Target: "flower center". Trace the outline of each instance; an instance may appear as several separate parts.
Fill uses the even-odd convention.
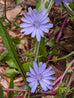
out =
[[[35,21],[34,24],[35,27],[38,28],[39,28],[39,23]]]
[[[40,80],[41,78],[40,74],[39,76],[38,74],[36,77],[37,80]]]

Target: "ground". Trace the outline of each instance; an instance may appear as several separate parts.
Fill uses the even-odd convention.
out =
[[[19,25],[21,22],[21,17],[23,17],[23,12],[27,12],[28,7],[36,8],[35,7],[36,0],[20,0],[20,2],[18,4],[12,3],[11,4],[12,0],[6,0],[6,6],[7,4],[6,13],[7,17],[10,22],[12,22],[14,18],[18,15],[17,19],[15,23]],[[70,40],[74,35],[74,30],[73,32],[74,26],[73,28],[74,24],[74,21],[71,19],[69,19],[69,21],[65,27],[64,28],[63,33],[59,42],[60,46],[60,49],[59,47],[58,52],[60,56],[52,56],[52,59],[57,59],[58,57],[62,57],[68,54],[73,51],[74,51],[74,43],[71,44]],[[33,45],[33,39],[28,39],[28,37],[23,35],[23,33],[20,33],[20,28],[17,26],[12,24],[11,27],[12,28],[7,27],[7,31],[8,31],[11,37],[25,38],[24,39],[23,44],[20,44],[17,49],[17,51],[19,58],[21,62],[24,61],[25,61],[23,53],[24,53],[24,50],[28,52],[31,51],[29,50],[33,47],[32,43]],[[67,12],[63,11],[63,15],[61,16],[60,10],[60,6],[55,6],[51,9],[51,13],[49,13],[49,18],[50,16],[51,23],[53,23],[54,27],[51,29],[49,33],[45,35],[48,39],[50,38],[57,27],[57,25],[60,29],[61,27],[61,26],[64,20],[65,19],[61,17]],[[66,61],[71,62],[73,60],[74,56],[74,55],[72,55],[67,58],[57,61],[53,61],[48,63],[48,66],[52,65],[53,69],[55,72],[56,73],[55,76],[57,78],[64,73],[64,72],[66,68]],[[0,85],[4,88],[9,88],[10,80],[10,78],[6,76],[6,71],[7,69],[11,69],[11,68],[4,60],[0,62]],[[24,86],[24,82],[21,76],[22,75],[17,75],[14,79],[14,86],[18,87],[22,87]],[[6,49],[6,48],[2,40],[1,35],[0,37],[0,56]],[[1,18],[3,14],[4,16],[4,0],[0,0],[0,16]],[[9,93],[5,92],[4,93],[5,98],[8,98],[8,94]],[[46,46],[48,52],[49,50],[50,52],[50,47]],[[56,89],[57,89],[57,87],[57,86],[53,88]],[[66,80],[66,84],[67,82],[69,80]],[[50,98],[49,96],[45,98]],[[72,41],[74,42],[74,40]]]

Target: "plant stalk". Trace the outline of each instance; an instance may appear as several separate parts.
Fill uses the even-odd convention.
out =
[[[35,61],[37,61],[38,55],[39,50],[40,42],[37,42],[37,47],[36,45],[37,49],[36,52]]]

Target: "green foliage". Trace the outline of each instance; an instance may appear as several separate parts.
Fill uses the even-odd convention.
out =
[[[68,6],[65,2],[64,6],[62,6],[65,11],[69,14],[72,19],[74,19],[74,6],[73,2],[69,2],[69,4]]]
[[[13,60],[13,61],[17,67],[23,78],[26,83],[25,75],[25,72],[21,64],[17,55],[16,50],[12,41],[12,40],[9,35],[7,31],[1,22],[0,20],[0,34],[4,43],[7,48],[9,53]]]
[[[63,87],[63,86],[62,82],[58,90],[58,94],[60,95],[65,92],[65,91],[67,87]]]
[[[49,41],[48,41],[46,45],[49,45],[47,46],[52,47],[55,43],[54,38],[53,38]],[[46,40],[47,40],[47,39],[46,38]]]
[[[47,8],[48,8],[49,0],[46,0],[44,7]]]
[[[66,70],[70,64],[67,60],[66,63]],[[70,67],[68,71],[68,72],[72,72],[73,71],[71,67]]]
[[[5,21],[5,16],[2,16],[0,19],[0,21],[3,21],[1,22]]]
[[[27,72],[28,71],[29,73],[29,70],[30,72],[29,67],[33,67],[33,62],[26,62],[28,63],[23,63],[22,65],[25,71]]]
[[[40,52],[39,50],[40,54],[41,55],[45,57],[47,57],[47,53],[45,45],[45,38],[41,38],[40,45]]]
[[[73,2],[69,2],[69,6],[74,12],[74,3]]]
[[[37,0],[36,5],[36,9],[39,11],[41,8],[41,6],[43,2],[43,0]]]
[[[7,58],[5,58],[6,63],[11,67],[13,68],[17,68],[18,70],[18,68],[15,64],[13,60],[9,55]]]
[[[24,57],[26,62],[29,62],[34,60],[34,55],[35,55],[33,51],[33,47],[29,52],[25,51],[24,52]]]
[[[17,5],[19,2],[19,0],[13,0],[12,3],[15,2]]]
[[[19,44],[24,44],[24,39],[25,38],[21,39],[17,37],[14,38],[13,36],[12,40],[16,48]]]
[[[53,37],[46,45],[49,45],[47,46],[52,47],[49,49],[52,49],[53,44],[54,45],[53,49],[54,48],[58,46],[60,45],[57,43],[56,44]],[[48,53],[55,56],[59,56],[58,51],[58,49],[56,49]]]
[[[74,54],[74,51],[72,51],[72,52],[65,56],[57,59],[48,60],[51,61],[56,61],[64,59]]]
[[[59,56],[58,51],[58,49],[56,49],[48,53],[54,56]],[[53,48],[55,48],[60,45],[57,43],[56,42]],[[51,47],[51,49],[52,49],[52,48]]]
[[[66,98],[74,98],[74,93],[71,93],[67,95]]]
[[[4,58],[5,60],[5,58],[8,54],[8,51],[6,50],[1,54],[0,59],[1,62]]]
[[[18,68],[15,64],[11,56],[9,55],[8,50],[6,50],[1,54],[0,59],[0,61],[4,60],[9,66],[13,68],[17,68],[18,70]],[[15,48],[20,44],[24,44],[24,39],[22,39],[15,37],[16,38],[12,38],[13,43],[15,47]]]
[[[2,87],[0,85],[0,98],[4,98],[3,91]]]
[[[7,70],[6,71],[6,76],[11,77],[9,78],[14,77],[15,77],[18,73],[19,72],[14,69],[9,69]]]
[[[10,84],[9,88],[14,88],[13,79],[13,77],[11,77]],[[13,93],[14,95],[13,91],[9,91],[8,98],[13,98]]]

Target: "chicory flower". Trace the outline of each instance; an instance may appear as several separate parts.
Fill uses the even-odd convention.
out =
[[[45,9],[38,11],[35,9],[31,10],[33,9],[30,7],[28,9],[29,14],[25,13],[24,14],[25,18],[22,18],[22,21],[25,23],[21,23],[20,26],[20,27],[24,29],[21,30],[22,33],[23,31],[25,35],[27,35],[31,34],[31,37],[35,37],[35,35],[38,42],[41,40],[41,37],[44,37],[44,32],[47,33],[49,32],[49,28],[52,28],[53,26],[53,24],[49,23],[50,20],[48,16],[47,18],[48,14],[46,9]]]
[[[55,85],[55,83],[50,81],[51,80],[55,80],[55,77],[50,76],[56,73],[50,69],[52,69],[52,67],[51,66],[46,69],[46,63],[44,63],[40,62],[39,65],[39,67],[35,61],[34,60],[33,65],[34,69],[30,67],[30,72],[27,72],[26,75],[30,76],[26,78],[26,81],[29,82],[29,86],[31,87],[31,93],[34,93],[36,89],[38,84],[40,84],[41,88],[45,91],[47,91],[49,88],[51,91],[52,87],[51,85]]]

